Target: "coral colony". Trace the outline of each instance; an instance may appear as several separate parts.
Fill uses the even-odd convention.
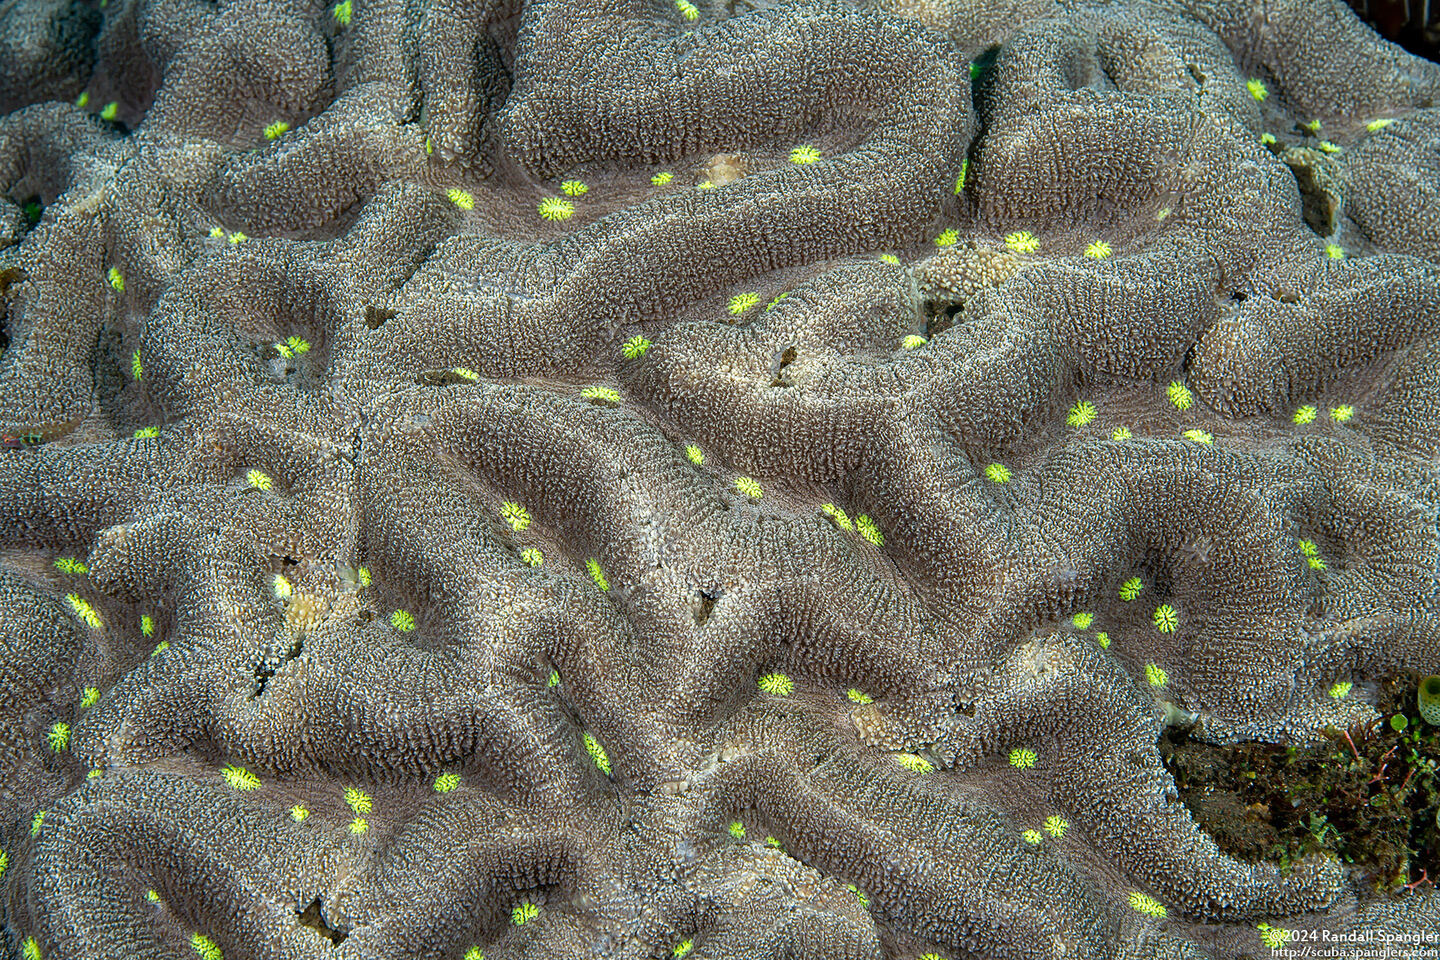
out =
[[[1302,943],[1388,944],[1391,958],[1440,953],[1440,187],[1440,68],[1384,41],[1338,0],[1108,3],[475,0],[27,0],[0,5],[0,571],[5,696],[0,703],[0,955],[28,960],[505,960],[524,957],[745,959],[1264,958]]]

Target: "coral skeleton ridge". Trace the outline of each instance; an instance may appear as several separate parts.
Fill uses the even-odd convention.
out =
[[[38,958],[444,960],[593,957],[740,960],[1263,957],[1293,941],[1440,930],[1436,875],[1378,879],[1325,853],[1244,858],[1226,849],[1182,800],[1161,742],[1306,745],[1381,721],[1380,678],[1440,675],[1440,68],[1383,41],[1337,0],[981,4],[959,0],[390,2],[385,0],[10,0],[0,10],[0,666],[0,955]]]

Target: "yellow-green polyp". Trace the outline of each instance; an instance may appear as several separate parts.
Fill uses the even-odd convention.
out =
[[[1417,699],[1420,714],[1431,725],[1440,726],[1440,676],[1429,676],[1422,680],[1419,687]]]

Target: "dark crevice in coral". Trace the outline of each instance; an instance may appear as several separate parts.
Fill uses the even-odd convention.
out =
[[[932,339],[960,322],[965,309],[963,304],[957,305],[950,305],[934,303],[927,303],[924,307],[924,335],[927,339]]]
[[[772,378],[771,387],[788,387],[793,385],[784,375],[785,368],[795,361],[798,354],[794,345],[788,345],[773,358],[771,372]]]
[[[982,124],[975,138],[977,143],[983,130],[983,123],[987,118],[986,101],[991,84],[990,80],[992,68],[1000,49],[998,43],[986,49],[977,55],[971,64],[971,85],[972,107]]]
[[[26,280],[26,273],[18,267],[11,266],[0,270],[0,354],[6,349],[11,342],[9,308],[9,296],[11,287]]]
[[[474,383],[474,378],[452,369],[453,370],[438,370],[424,371],[417,376],[417,383],[428,386],[468,385]]]
[[[388,320],[396,316],[396,311],[367,304],[365,308],[365,323],[370,330],[376,330]]]
[[[1321,181],[1325,179],[1311,164],[1287,156],[1284,160],[1295,177],[1302,201],[1302,214],[1305,222],[1318,236],[1329,237],[1334,233],[1336,215],[1339,205],[1338,197]]]
[[[719,595],[718,592],[714,593],[708,591],[700,590],[700,602],[695,613],[695,620],[697,625],[705,623],[710,617]]]
[[[330,927],[325,919],[320,898],[316,897],[303,911],[297,911],[299,922],[303,925],[311,928],[335,945],[342,943],[347,937],[348,932]]]
[[[261,660],[255,666],[255,678],[256,684],[250,699],[256,699],[263,695],[269,678],[274,674],[276,668],[267,660]]]
[[[255,670],[256,686],[250,699],[256,699],[264,694],[269,679],[283,664],[298,657],[303,649],[303,637],[296,637],[280,663],[274,663],[268,658],[262,660],[256,664]]]
[[[1191,372],[1196,350],[1196,343],[1191,343],[1182,356],[1179,370],[1187,375]]]
[[[398,291],[404,288],[425,265],[429,262],[436,251],[438,245],[433,242],[428,242],[411,256],[404,258],[398,266],[401,271],[390,278],[388,285],[392,291]],[[395,315],[395,311],[388,311],[391,317]]]

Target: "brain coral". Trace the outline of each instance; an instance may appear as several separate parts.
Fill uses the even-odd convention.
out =
[[[5,697],[0,702],[0,952],[30,958],[1041,958],[1260,956],[1289,937],[1398,936],[1440,928],[1433,883],[1386,897],[1334,858],[1249,862],[1225,853],[1182,803],[1157,745],[1169,725],[1212,743],[1303,743],[1375,716],[1376,677],[1440,671],[1440,106],[1440,69],[1381,40],[1336,0],[973,3],[966,0],[496,0],[226,0],[15,0],[0,4],[0,609]]]

